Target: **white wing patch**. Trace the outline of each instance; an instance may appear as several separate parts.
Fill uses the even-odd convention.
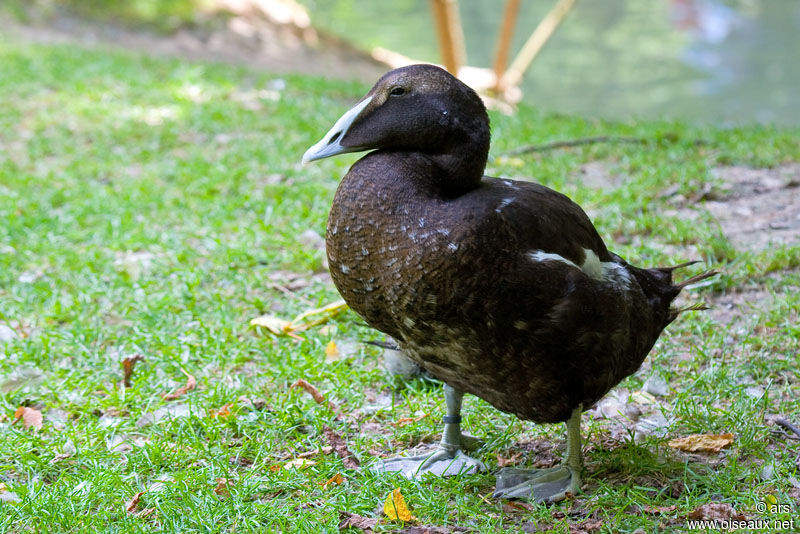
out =
[[[545,252],[541,250],[535,250],[527,253],[528,258],[535,262],[554,261],[559,261],[564,263],[575,268],[579,268],[576,264],[569,260],[563,257],[558,254]]]
[[[623,265],[618,264],[614,262],[602,262],[593,250],[589,249],[584,249],[585,257],[583,264],[580,266],[558,254],[545,252],[541,250],[535,250],[527,253],[527,257],[533,261],[539,262],[550,261],[559,261],[565,264],[583,271],[586,275],[595,280],[602,281],[626,288],[630,288],[630,275]]]

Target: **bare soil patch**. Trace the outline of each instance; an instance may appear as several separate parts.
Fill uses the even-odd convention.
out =
[[[286,24],[279,24],[253,13],[244,13],[226,18],[217,16],[204,27],[182,28],[170,35],[162,35],[142,30],[135,30],[111,23],[98,23],[77,17],[67,12],[58,12],[37,24],[23,25],[11,20],[0,19],[4,31],[25,41],[43,43],[69,43],[92,47],[132,50],[156,56],[176,57],[197,61],[219,62],[246,66],[282,74],[295,73],[351,80],[355,79],[371,83],[387,70],[386,66],[362,51],[332,36]]]
[[[747,250],[757,252],[770,246],[793,245],[800,244],[800,164],[790,164],[770,169],[754,169],[740,166],[720,167],[712,170],[712,175],[725,181],[720,196],[706,201],[704,206],[719,222],[725,235],[737,249]]]

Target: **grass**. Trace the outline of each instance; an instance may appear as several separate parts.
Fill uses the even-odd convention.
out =
[[[331,284],[310,274],[324,272],[322,251],[301,243],[300,235],[310,228],[321,235],[337,180],[357,156],[342,157],[302,169],[298,158],[367,87],[292,75],[283,78],[239,68],[57,46],[33,46],[0,41],[0,322],[15,331],[15,338],[0,343],[0,481],[20,502],[0,502],[0,532],[152,531],[199,532],[336,532],[341,511],[372,517],[393,488],[400,487],[421,525],[466,526],[478,532],[517,530],[530,521],[564,532],[588,518],[603,518],[602,533],[679,529],[686,514],[708,502],[724,502],[754,518],[756,505],[771,494],[798,518],[790,477],[798,478],[797,444],[771,437],[766,418],[779,413],[797,419],[800,403],[797,373],[800,248],[780,246],[757,254],[736,250],[709,216],[687,223],[658,193],[675,184],[686,197],[702,189],[715,165],[773,166],[800,160],[799,130],[747,127],[721,130],[670,122],[610,122],[542,114],[528,107],[511,117],[493,114],[494,156],[525,144],[596,135],[638,136],[652,141],[646,145],[606,144],[515,158],[494,157],[488,173],[505,176],[530,176],[571,195],[591,212],[600,231],[617,252],[641,266],[683,261],[687,246],[725,273],[699,296],[713,298],[755,288],[774,295],[769,305],[744,316],[734,329],[722,327],[708,314],[689,314],[670,327],[649,358],[646,369],[621,385],[634,392],[653,371],[665,377],[671,390],[659,403],[669,420],[668,437],[700,432],[733,432],[737,439],[728,451],[704,459],[675,453],[654,435],[635,443],[610,439],[604,420],[586,418],[588,491],[574,501],[513,512],[485,498],[495,485],[491,473],[454,479],[411,481],[348,468],[336,454],[317,454],[306,469],[282,469],[288,460],[326,445],[322,426],[334,429],[365,467],[374,457],[438,438],[443,405],[439,385],[423,379],[401,380],[387,376],[378,363],[379,350],[358,341],[377,337],[349,312],[302,334],[304,341],[263,336],[248,327],[249,320],[265,312],[287,318],[339,298]],[[563,445],[563,428],[523,423],[473,397],[465,402],[465,428],[485,440],[477,455],[491,467],[535,438]],[[579,167],[598,160],[626,178],[617,189],[592,189],[581,184]],[[342,419],[290,385],[302,377],[338,405]],[[19,406],[38,408],[46,416],[40,431],[11,422]],[[305,285],[288,294],[270,284],[283,270],[299,274]],[[170,402],[161,397],[186,382],[182,369],[197,378],[197,388]],[[122,358],[140,354],[129,388],[120,387]],[[349,349],[339,361],[326,362],[324,349],[331,339]],[[640,512],[646,506],[676,507],[662,516]],[[138,492],[144,492],[135,514],[124,508]],[[336,472],[345,475],[344,484],[321,487]],[[187,417],[163,417],[163,409],[184,410]],[[428,414],[410,425],[395,426],[396,420]],[[402,528],[389,520],[376,527],[382,532]],[[746,393],[753,384],[764,387],[761,396]],[[213,416],[227,405],[231,416]]]

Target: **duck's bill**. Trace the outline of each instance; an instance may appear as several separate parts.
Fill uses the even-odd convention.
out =
[[[313,161],[344,153],[362,150],[360,147],[346,147],[341,145],[341,141],[345,136],[349,128],[372,99],[371,96],[364,99],[338,119],[334,125],[319,142],[309,148],[302,157],[303,164]]]

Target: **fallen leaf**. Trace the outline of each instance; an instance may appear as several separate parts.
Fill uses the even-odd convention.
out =
[[[381,519],[377,518],[369,518],[347,512],[341,511],[339,515],[340,519],[339,525],[338,527],[340,531],[348,528],[355,528],[366,531],[371,532]]]
[[[303,379],[299,379],[289,387],[292,389],[301,388],[305,391],[310,394],[315,401],[320,404],[326,404],[331,411],[336,411],[336,408],[334,404],[330,402],[326,402],[325,397],[320,393],[318,389],[307,381]]]
[[[230,488],[232,485],[232,481],[229,479],[220,477],[216,479],[216,485],[213,491],[216,494],[223,497],[230,497]]]
[[[326,345],[325,352],[325,361],[329,363],[340,359],[341,354],[334,340],[332,340]]]
[[[21,502],[20,497],[14,492],[9,490],[5,483],[0,482],[0,502],[14,503]]]
[[[234,405],[231,403],[223,405],[219,410],[214,409],[210,409],[209,414],[210,418],[215,418],[228,417],[232,415],[229,409]]]
[[[504,457],[499,454],[495,455],[497,456],[498,467],[500,468],[512,465],[516,465],[522,457],[522,452],[518,452],[507,458]]]
[[[131,380],[135,364],[139,361],[141,361],[145,358],[140,354],[136,354],[129,357],[124,358],[121,363],[123,370],[123,383],[124,387],[131,387]]]
[[[342,474],[337,472],[336,474],[323,483],[322,488],[325,489],[332,485],[341,485],[345,480]]]
[[[139,492],[135,494],[131,500],[127,502],[125,508],[127,512],[132,513],[136,511],[141,498],[144,494],[144,492]]]
[[[443,526],[420,525],[409,525],[393,532],[396,534],[451,534],[461,532],[475,532],[464,527],[454,526],[449,526],[441,527]]]
[[[591,534],[591,533],[601,529],[603,526],[603,521],[599,519],[588,519],[579,523],[569,525],[570,530],[570,534]]]
[[[344,439],[338,434],[326,425],[323,425],[323,434],[330,445],[338,456],[342,458],[344,467],[351,469],[357,469],[360,465],[358,460],[354,456],[352,452],[347,447]]]
[[[522,511],[527,511],[529,512],[535,510],[534,506],[528,503],[516,501],[504,501],[501,508],[504,513],[514,513]]]
[[[675,511],[677,507],[676,505],[664,506],[654,506],[646,505],[642,510],[644,513],[652,515],[660,515],[668,513]]]
[[[687,515],[687,519],[698,520],[712,520],[721,521],[733,519],[742,520],[746,519],[745,515],[736,512],[730,504],[724,503],[707,503],[695,509]]]
[[[57,453],[49,462],[50,465],[54,464],[71,457],[73,453]]]
[[[416,520],[416,517],[412,515],[399,488],[395,488],[387,498],[384,503],[383,510],[384,514],[390,519],[404,521],[412,521]]]
[[[402,427],[419,421],[426,417],[429,414],[423,414],[416,417],[402,417],[398,419],[395,423],[395,427]]]
[[[276,335],[280,335],[287,334],[291,329],[291,321],[289,321],[272,316],[264,315],[259,317],[255,318],[250,321],[250,325],[265,328],[270,332]]]
[[[288,335],[302,340],[296,333],[324,323],[337,315],[344,310],[347,306],[344,300],[339,300],[325,306],[308,310],[300,314],[290,321],[268,315],[261,316],[251,320],[250,325],[264,328],[271,333],[275,335]]]
[[[680,438],[671,439],[668,443],[669,446],[686,452],[718,452],[732,443],[735,436],[731,433],[723,434],[696,434]]]
[[[43,417],[41,412],[37,409],[22,406],[15,411],[13,425],[21,419],[25,428],[32,428],[41,429],[42,427]]]
[[[173,400],[178,398],[190,391],[196,389],[196,381],[195,377],[189,374],[183,369],[181,368],[182,373],[187,376],[187,381],[185,386],[180,387],[171,393],[164,394],[162,397],[165,400]]]
[[[293,469],[303,469],[317,464],[315,461],[304,458],[296,458],[289,461],[283,465],[283,468],[288,470]]]
[[[143,519],[148,517],[154,513],[156,509],[154,508],[156,507],[151,507],[143,510],[136,514],[139,518]]]
[[[161,407],[152,412],[145,414],[136,421],[136,426],[140,428],[150,424],[156,423],[164,419],[173,419],[181,417],[188,417],[190,416],[203,417],[205,413],[198,407],[191,406],[184,404],[171,404]]]

